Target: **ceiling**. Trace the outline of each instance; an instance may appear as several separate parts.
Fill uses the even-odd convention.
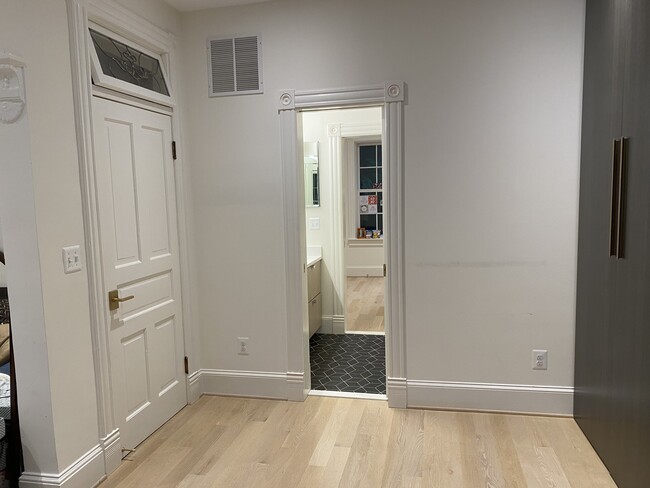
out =
[[[186,12],[220,7],[232,6],[263,2],[271,0],[164,0],[170,5],[180,11]]]

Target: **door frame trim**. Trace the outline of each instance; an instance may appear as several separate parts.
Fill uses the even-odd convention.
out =
[[[330,222],[339,223],[332,226],[333,230],[330,242],[332,251],[332,279],[334,287],[334,296],[341,296],[342,300],[334,300],[333,316],[339,319],[333,323],[333,333],[346,334],[347,286],[347,271],[346,250],[349,237],[349,220],[352,214],[352,199],[345,205],[351,192],[349,188],[350,182],[351,167],[356,165],[356,161],[350,161],[349,148],[364,140],[380,141],[383,146],[382,122],[376,124],[340,123],[328,124],[328,134],[331,163],[328,167],[328,173],[331,184],[331,193]],[[344,189],[344,181],[348,182]]]
[[[288,367],[287,394],[289,400],[305,401],[310,389],[308,346],[309,340],[306,300],[306,281],[303,276],[306,262],[306,231],[303,180],[303,163],[300,159],[302,139],[300,112],[307,110],[372,106],[382,106],[383,112],[384,164],[388,171],[384,176],[388,181],[385,198],[388,217],[385,232],[387,236],[385,253],[387,266],[386,299],[387,394],[389,406],[403,409],[407,406],[406,388],[405,305],[404,226],[404,141],[403,110],[405,100],[405,84],[401,81],[388,81],[383,84],[321,90],[298,91],[294,89],[280,90],[277,95],[281,134],[281,155],[283,174],[283,191],[286,281]]]
[[[115,444],[121,444],[113,410],[108,337],[106,319],[104,312],[103,277],[100,242],[101,235],[97,207],[94,163],[92,98],[94,93],[89,56],[90,48],[88,32],[89,23],[96,23],[152,51],[160,54],[168,67],[170,84],[174,91],[178,91],[176,63],[176,38],[117,3],[98,0],[66,0],[68,18],[75,122],[79,163],[85,245],[89,291],[90,323],[95,371],[100,445],[112,447],[104,450],[105,469],[108,475],[121,464],[121,449],[115,449]],[[185,353],[193,360],[191,366],[198,370],[198,355],[194,354],[191,327],[187,326],[192,323],[188,223],[185,216],[186,194],[182,169],[183,158],[179,117],[170,106],[172,123],[172,133],[180,148],[174,168],[177,207],[181,292],[181,303],[183,314],[183,332]],[[190,402],[194,400],[189,391],[189,383],[186,377],[186,391]],[[122,94],[114,92],[113,97],[121,98]],[[125,95],[123,103],[130,103]]]

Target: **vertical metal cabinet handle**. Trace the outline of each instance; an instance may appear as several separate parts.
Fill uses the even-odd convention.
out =
[[[618,228],[617,230],[616,257],[621,260],[625,255],[624,251],[625,241],[625,220],[627,181],[627,169],[628,147],[629,138],[623,137],[620,144],[619,168],[618,185],[618,197],[617,214]]]
[[[620,187],[619,183],[620,171],[620,159],[622,142],[618,139],[614,139],[612,147],[612,182],[610,208],[610,223],[609,256],[618,256],[618,238],[619,224],[618,220],[619,214],[618,208],[619,200],[618,194]]]

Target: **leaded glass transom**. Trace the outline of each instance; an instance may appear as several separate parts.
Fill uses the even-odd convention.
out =
[[[159,60],[119,41],[94,30],[90,28],[90,33],[102,71],[105,75],[166,96],[170,96]]]

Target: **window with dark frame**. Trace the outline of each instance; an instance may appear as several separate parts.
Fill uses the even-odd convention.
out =
[[[368,231],[374,231],[378,230],[383,237],[383,209],[382,144],[362,144],[358,146],[357,158],[358,164],[358,209],[359,223],[358,227],[364,228]]]
[[[91,37],[103,74],[131,84],[166,96],[170,95],[159,60],[121,42],[92,29],[89,29]]]

